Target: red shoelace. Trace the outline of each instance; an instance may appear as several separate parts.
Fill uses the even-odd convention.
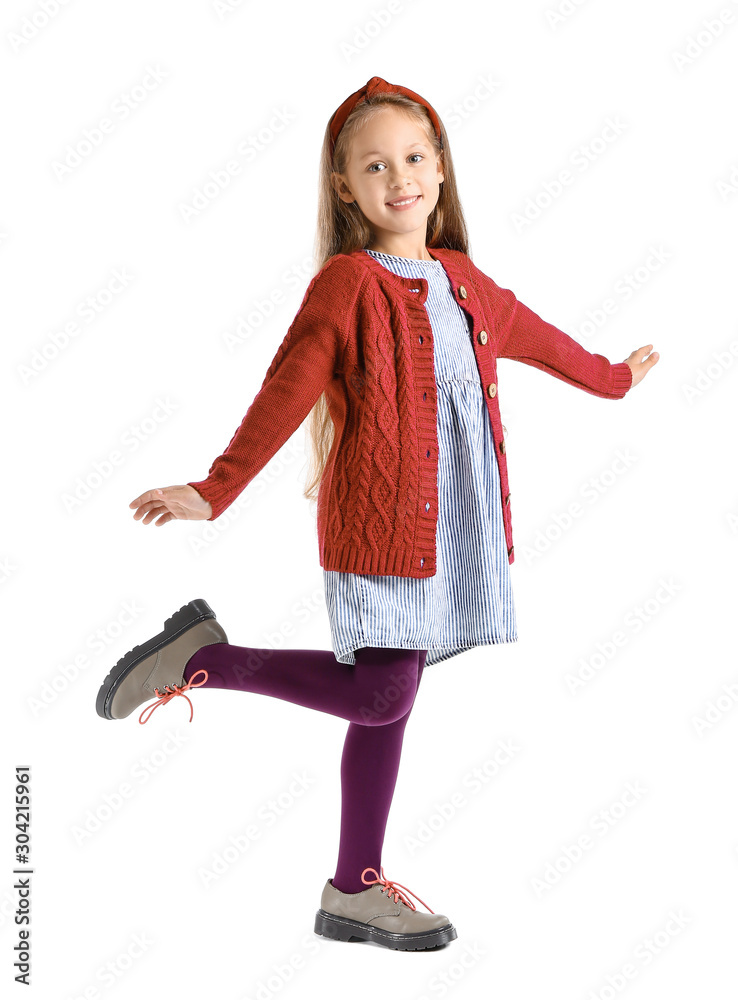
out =
[[[374,868],[366,868],[361,874],[362,882],[368,885],[379,884],[382,886],[382,891],[387,890],[387,895],[396,902],[400,899],[413,910],[417,909],[414,903],[403,894],[399,889],[404,889],[412,895],[424,906],[432,913],[434,912],[415,894],[405,886],[397,882],[387,880],[384,876],[383,866],[381,869],[381,878]],[[373,872],[376,878],[368,882],[363,876],[368,872]]]
[[[153,711],[161,705],[165,704],[175,696],[183,696],[188,702],[190,706],[190,717],[189,721],[191,722],[193,717],[193,708],[191,700],[185,692],[191,688],[201,686],[208,680],[208,671],[201,669],[194,673],[187,684],[182,686],[172,685],[165,685],[163,693],[157,688],[153,688],[159,699],[146,707],[141,713],[139,717],[139,723],[144,723],[148,721],[153,713]],[[202,673],[203,679],[195,683],[195,678]]]

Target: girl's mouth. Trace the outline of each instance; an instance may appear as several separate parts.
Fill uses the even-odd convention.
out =
[[[393,209],[401,211],[413,207],[420,199],[423,195],[418,195],[405,199],[403,199],[394,203],[387,203],[387,206]]]

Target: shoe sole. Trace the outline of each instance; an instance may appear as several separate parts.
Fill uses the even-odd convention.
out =
[[[316,915],[314,930],[316,934],[332,939],[349,942],[353,940],[374,941],[395,950],[424,950],[444,945],[456,939],[457,935],[455,927],[450,923],[433,931],[404,934],[398,934],[357,921],[331,914],[321,908]]]
[[[186,604],[165,621],[163,631],[141,645],[136,646],[121,658],[106,677],[98,693],[96,701],[96,710],[98,715],[105,719],[114,720],[110,712],[110,706],[117,689],[131,671],[144,659],[173,641],[194,625],[208,619],[216,619],[215,614],[204,599],[196,599]]]

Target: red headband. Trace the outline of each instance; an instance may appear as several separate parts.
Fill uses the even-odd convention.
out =
[[[335,111],[330,120],[330,153],[332,162],[336,140],[349,114],[356,105],[362,102],[365,98],[373,96],[378,93],[390,93],[403,94],[426,108],[430,116],[437,138],[441,141],[441,134],[440,121],[433,107],[418,94],[402,86],[390,84],[380,77],[374,76],[361,88],[348,97]]]

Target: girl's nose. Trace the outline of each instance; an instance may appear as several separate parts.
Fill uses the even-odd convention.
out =
[[[401,188],[406,185],[409,179],[409,172],[404,169],[388,168],[389,179],[391,187],[397,187]]]

